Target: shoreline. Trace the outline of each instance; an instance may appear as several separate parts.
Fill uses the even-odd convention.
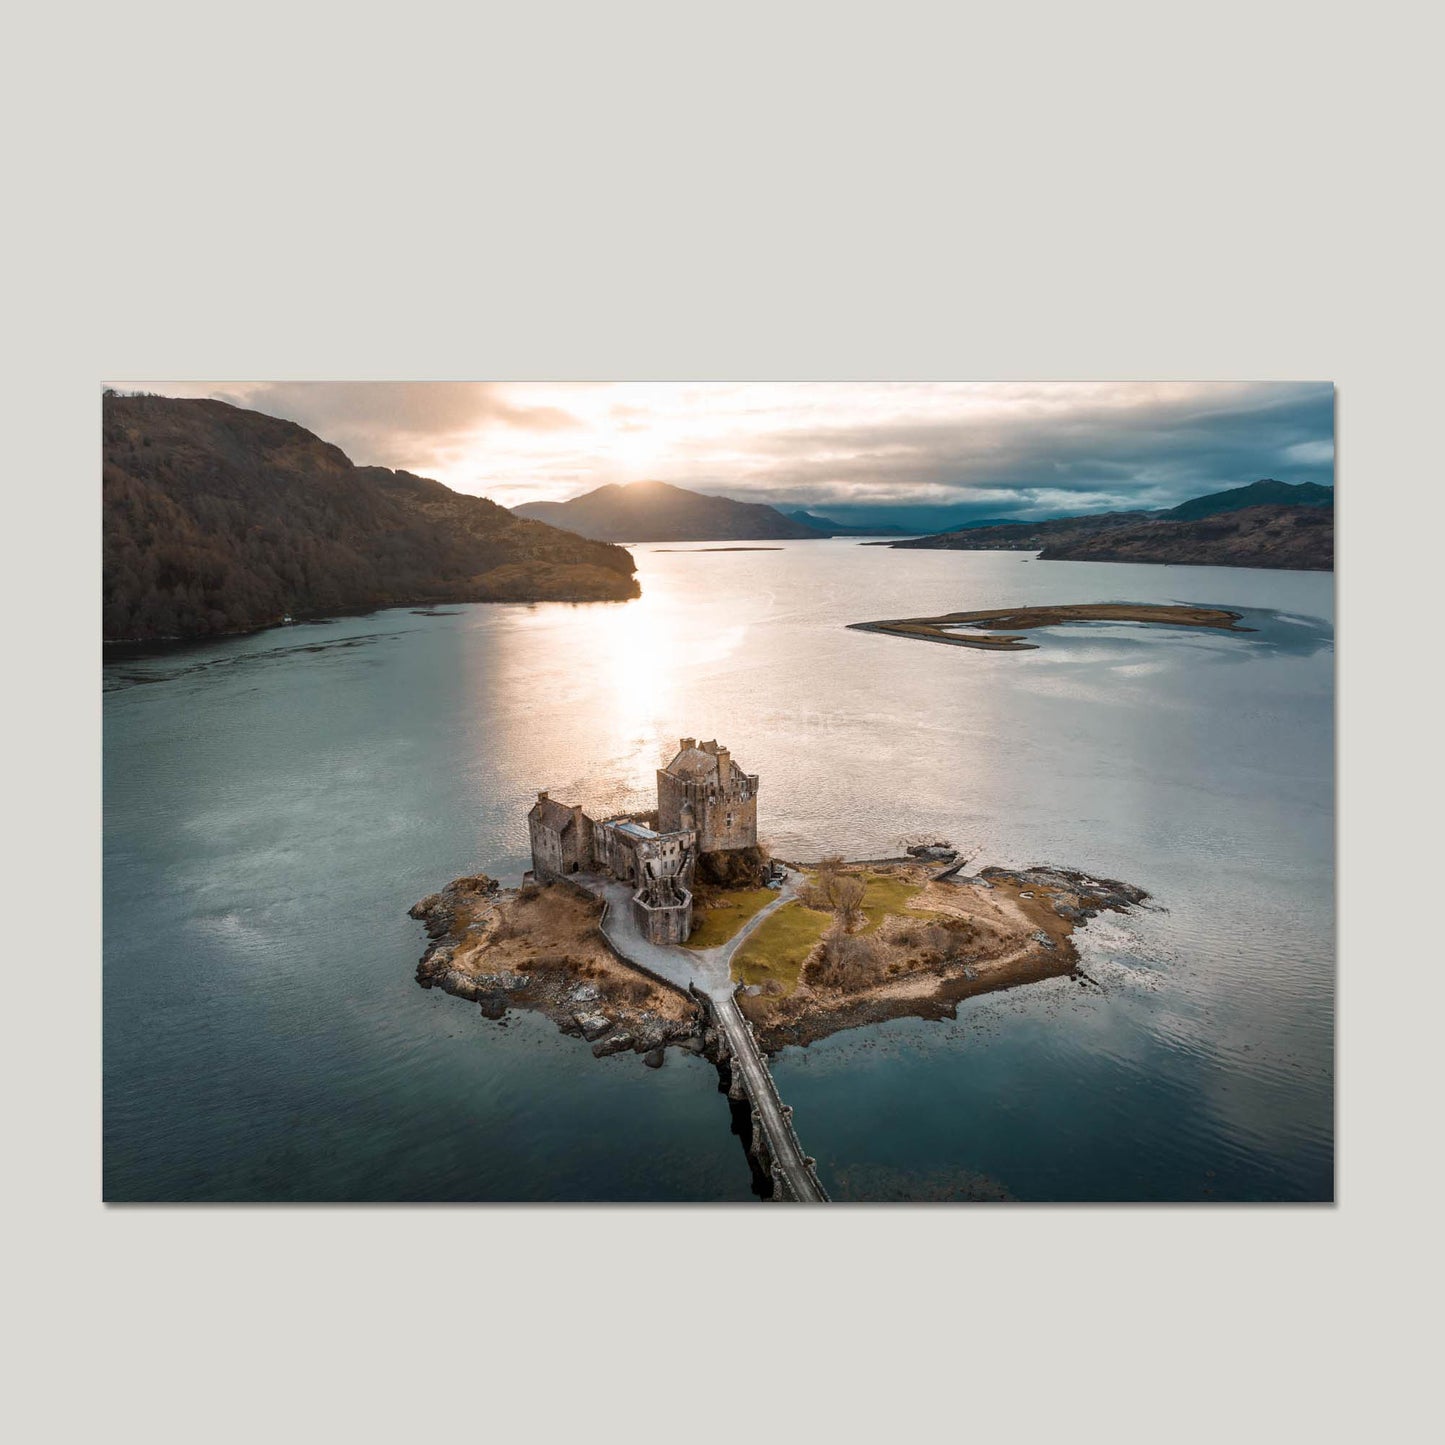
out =
[[[988,866],[973,875],[944,879],[934,873],[921,898],[983,933],[955,951],[853,989],[818,988],[806,974],[795,991],[780,999],[743,991],[738,1004],[755,1027],[763,1047],[772,1053],[789,1044],[802,1046],[845,1030],[905,1017],[935,1020],[956,1018],[958,1004],[975,995],[1004,991],[1057,977],[1073,977],[1082,986],[1098,986],[1080,969],[1074,933],[1103,911],[1124,913],[1147,902],[1148,893],[1131,885],[1070,869],[1045,866],[1016,869]],[[887,942],[889,932],[907,942],[909,923],[890,914],[878,934]]]
[[[737,1003],[766,1053],[807,1044],[845,1030],[902,1017],[952,1018],[965,999],[1066,975],[1093,984],[1079,969],[1073,933],[1102,911],[1127,912],[1149,898],[1141,888],[1073,870],[1046,866],[1018,869],[988,867],[964,877],[911,858],[840,864],[843,873],[866,881],[894,902],[869,907],[844,924],[799,898],[785,905],[817,934],[790,982],[735,983]],[[458,879],[413,906],[408,913],[425,924],[430,941],[416,969],[417,982],[477,1003],[486,1017],[501,1021],[512,1007],[542,1013],[564,1033],[586,1040],[597,1058],[631,1050],[650,1066],[661,1067],[670,1046],[709,1056],[706,1016],[696,997],[621,955],[601,931],[602,901],[566,884],[508,889],[482,874]],[[760,929],[749,949],[767,956]],[[782,909],[768,922],[783,926]]]
[[[1203,627],[1235,632],[1249,632],[1255,630],[1236,626],[1244,614],[1224,608],[1167,604],[1097,603],[990,609],[845,624],[853,630],[991,651],[1035,650],[1041,645],[1018,636],[1019,632],[1083,622],[1127,622],[1172,626]],[[953,630],[971,624],[986,630],[969,634]]]
[[[145,638],[102,638],[103,653],[111,649],[136,655],[174,651],[184,647],[197,647],[225,640],[250,637],[299,625],[338,622],[372,617],[386,611],[395,610],[423,616],[447,616],[460,614],[437,609],[478,605],[495,606],[533,606],[556,604],[569,606],[622,605],[640,598],[640,590],[637,595],[624,598],[551,598],[517,599],[491,598],[448,598],[390,601],[368,607],[293,614],[289,622],[279,620],[245,628],[204,633]]]

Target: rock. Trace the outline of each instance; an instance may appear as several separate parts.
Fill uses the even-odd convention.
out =
[[[454,880],[445,891],[457,895],[496,894],[499,890],[499,883],[484,873]]]
[[[594,1056],[600,1058],[632,1048],[633,1042],[632,1034],[624,1030],[607,1036],[593,1043],[592,1050]]]
[[[1052,950],[1056,946],[1054,941],[1044,930],[1037,930],[1030,936],[1033,940]]]
[[[595,1012],[573,1012],[573,1018],[582,1032],[584,1038],[590,1042],[599,1038],[611,1029],[612,1021],[606,1015]]]
[[[674,1038],[676,1026],[666,1020],[660,1019],[652,1015],[644,1014],[635,1023],[635,1047],[642,1052],[664,1047]]]
[[[659,1047],[649,1050],[644,1056],[644,1064],[650,1068],[661,1069],[665,1061],[665,1050]]]
[[[601,996],[600,992],[596,986],[591,984],[580,984],[571,991],[570,998],[575,1002],[584,1003],[597,1001]]]
[[[502,1019],[507,1011],[507,1001],[504,995],[494,993],[482,994],[478,1000],[482,1014],[489,1019],[496,1020]]]
[[[496,974],[478,975],[476,981],[479,987],[490,991],[511,992],[527,988],[531,982],[530,976],[511,972],[505,972]]]

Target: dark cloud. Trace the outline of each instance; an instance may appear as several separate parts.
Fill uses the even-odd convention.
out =
[[[1332,386],[1261,386],[1216,399],[1207,393],[1127,406],[1088,403],[1024,421],[1011,415],[814,431],[794,437],[786,451],[770,438],[769,454],[755,459],[746,471],[747,488],[777,502],[847,513],[851,517],[902,521],[907,511],[957,512],[962,516],[1042,516],[1067,511],[1165,507],[1192,496],[1271,476],[1290,481],[1333,482],[1334,399]]]

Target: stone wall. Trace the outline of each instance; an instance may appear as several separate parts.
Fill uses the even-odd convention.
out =
[[[682,903],[664,906],[654,906],[647,903],[640,892],[632,897],[632,905],[636,922],[640,931],[649,942],[656,944],[685,944],[692,930],[692,895],[685,890],[680,890]]]
[[[663,862],[663,871],[680,878],[685,886],[691,886],[696,850],[696,836],[690,831],[664,832],[653,838],[643,837],[607,822],[592,824],[594,866],[598,871],[609,872],[620,880],[637,883],[643,881],[643,864],[651,858]]]
[[[659,828],[663,831],[690,828],[696,830],[698,851],[705,853],[750,847],[757,843],[757,803],[758,777],[732,769],[727,786],[720,786],[717,778],[696,781],[680,778],[664,770],[658,772]]]
[[[533,811],[528,814],[528,823],[534,875],[541,881],[589,869],[592,865],[592,823],[579,807],[572,810],[572,825],[559,829]]]

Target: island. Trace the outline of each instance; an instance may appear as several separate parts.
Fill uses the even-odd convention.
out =
[[[1077,928],[1102,911],[1125,912],[1148,896],[1128,884],[1057,867],[984,868],[973,874],[940,870],[906,857],[858,863],[828,857],[816,863],[785,865],[794,884],[785,891],[716,890],[701,913],[689,964],[701,976],[710,952],[728,950],[731,983],[766,1052],[889,1018],[953,1018],[958,1003],[971,996],[1065,975],[1087,985],[1072,938]],[[557,883],[506,888],[483,874],[458,879],[412,907],[432,939],[417,969],[418,982],[478,1003],[489,1018],[501,1019],[511,1007],[536,1011],[552,1019],[563,1032],[588,1039],[597,1057],[630,1050],[660,1068],[670,1045],[706,1053],[706,1016],[681,979],[668,980],[631,958],[604,926],[605,903],[579,884]],[[777,905],[737,948],[727,949],[743,926],[768,904]]]
[[[1072,623],[1120,622],[1212,628],[1240,633],[1254,630],[1237,626],[1243,614],[1225,609],[1199,606],[1125,603],[1095,603],[957,612],[940,615],[847,624],[851,629],[917,639],[954,646],[1000,651],[1034,650],[1039,645],[1016,635],[1020,632]],[[982,628],[983,632],[959,631],[967,627]]]
[[[846,1029],[905,1016],[949,1018],[967,997],[1063,976],[1089,987],[1074,941],[1075,932],[1102,911],[1124,912],[1147,901],[1143,889],[1095,874],[1056,866],[977,869],[942,839],[910,848],[904,856],[851,862],[832,854],[809,864],[775,859],[757,840],[758,775],[745,772],[720,743],[683,737],[672,761],[658,772],[658,807],[641,814],[594,819],[581,807],[540,792],[527,813],[533,865],[516,888],[481,874],[462,876],[410,908],[431,939],[417,967],[417,983],[478,1003],[486,1017],[503,1021],[511,1008],[542,1012],[564,1032],[587,1040],[597,1057],[632,1052],[659,1068],[673,1046],[711,1059],[737,1108],[758,1194],[767,1198],[820,1202],[828,1197],[770,1077],[766,1055]]]

